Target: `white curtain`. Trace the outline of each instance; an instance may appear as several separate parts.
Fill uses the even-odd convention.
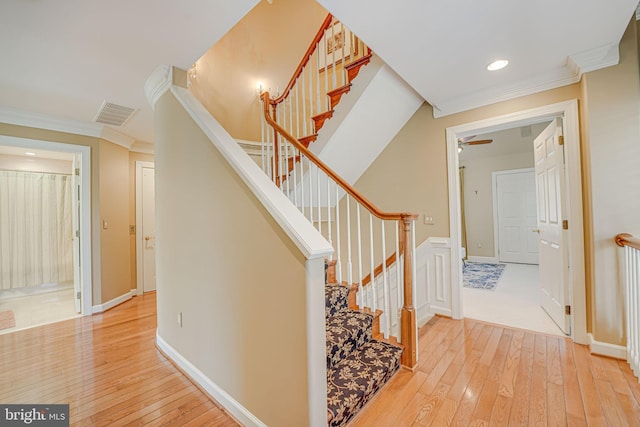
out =
[[[73,260],[72,177],[68,175],[0,170],[0,289],[11,289],[73,280]]]

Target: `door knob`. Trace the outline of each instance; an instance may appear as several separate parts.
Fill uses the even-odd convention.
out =
[[[145,240],[148,241],[154,238],[155,237],[145,236]]]
[[[541,230],[539,229],[534,229],[531,231],[539,234],[541,233]]]

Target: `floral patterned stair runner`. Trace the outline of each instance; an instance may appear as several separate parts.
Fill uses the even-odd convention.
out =
[[[327,359],[328,406],[330,426],[344,426],[392,376],[399,369],[402,350],[398,347],[372,339],[372,315],[348,309],[348,288],[338,285],[326,285],[325,290],[325,305],[327,344],[326,343]]]

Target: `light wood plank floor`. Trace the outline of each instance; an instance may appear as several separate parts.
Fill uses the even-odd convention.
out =
[[[156,295],[152,293],[131,300],[102,314],[73,319],[0,336],[0,402],[4,404],[14,403],[45,404],[70,404],[70,425],[85,426],[164,425],[187,426],[238,426],[236,422],[217,406],[174,367],[155,347],[156,313]]]
[[[419,344],[420,358],[416,372],[400,371],[356,417],[349,426],[555,426],[640,426],[640,385],[625,362],[591,355],[586,347],[576,344],[565,338],[509,328],[468,319],[462,320],[434,317],[420,332]]]

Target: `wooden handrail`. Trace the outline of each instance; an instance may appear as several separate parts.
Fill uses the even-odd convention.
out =
[[[332,14],[328,14],[304,55],[301,61],[293,74],[291,79],[281,95],[275,99],[269,100],[269,103],[275,105],[283,101],[292,89],[301,73],[311,57],[316,48],[316,46],[322,39],[326,30],[330,27],[333,18]]]
[[[617,245],[622,247],[626,246],[631,247],[635,249],[640,250],[640,239],[628,233],[622,233],[615,236],[615,241]]]
[[[386,267],[387,268],[388,268],[396,262],[396,254],[395,252],[385,261]],[[374,278],[379,276],[382,273],[383,269],[383,263],[380,263],[374,270]],[[362,285],[364,286],[368,285],[371,281],[371,274],[369,274],[363,278]]]
[[[414,220],[418,218],[418,214],[412,213],[392,213],[381,211],[360,193],[335,172],[330,168],[300,142],[277,123],[269,114],[269,92],[263,92],[261,96],[263,101],[263,111],[266,122],[270,125],[285,139],[300,151],[328,176],[336,182],[341,188],[362,205],[371,213],[378,218],[384,220]]]

